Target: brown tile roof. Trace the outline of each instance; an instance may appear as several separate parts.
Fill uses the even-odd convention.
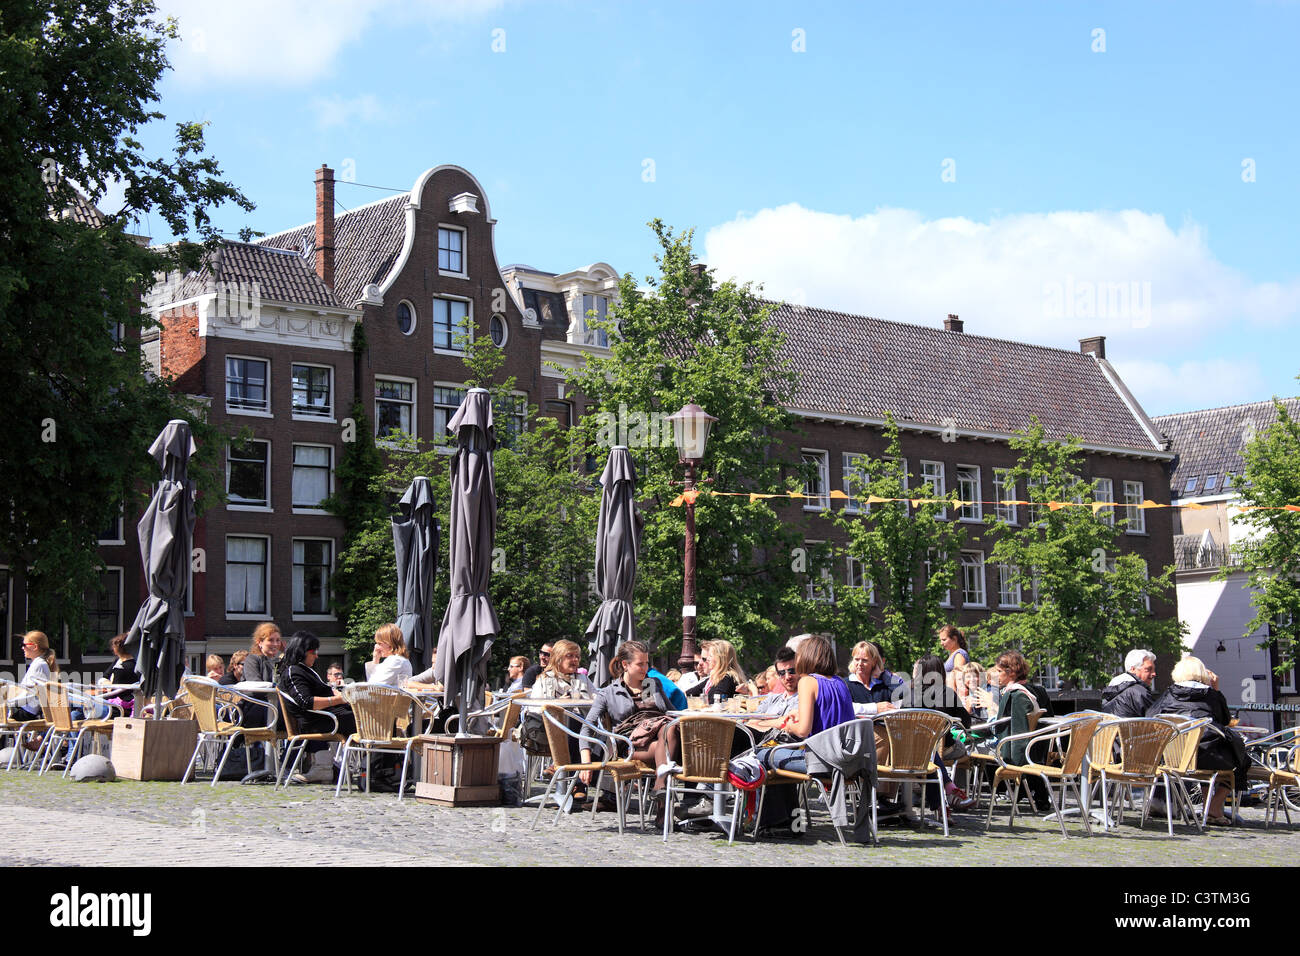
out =
[[[350,308],[361,298],[366,285],[381,282],[395,263],[404,243],[406,227],[405,209],[409,199],[408,192],[338,214],[335,219],[335,295],[339,303]],[[299,255],[305,249],[314,250],[315,226],[313,222],[262,238],[257,244],[263,247],[284,249]]]
[[[897,420],[941,426],[951,421],[957,429],[1008,434],[1025,428],[1036,413],[1051,439],[1074,437],[1086,444],[1151,452],[1162,450],[1143,427],[1141,420],[1107,378],[1110,367],[1083,353],[809,307],[774,302],[773,316],[785,339],[785,353],[798,374],[793,408],[878,419],[890,411]]]
[[[51,215],[63,219],[69,219],[92,228],[101,228],[105,222],[104,215],[81,191],[65,181],[66,188],[60,198],[60,190],[53,184],[47,184],[47,192],[50,197],[58,202],[70,195],[71,199],[69,203],[56,211],[52,204]]]
[[[176,291],[166,290],[166,294],[177,300],[217,291],[217,283],[257,283],[261,300],[287,302],[338,308],[340,302],[314,271],[314,266],[298,255],[284,250],[231,241],[225,241],[208,257],[202,269],[183,276]]]
[[[1222,493],[1226,474],[1241,472],[1244,466],[1239,452],[1251,433],[1261,431],[1278,419],[1273,401],[1259,402],[1159,416],[1152,420],[1173,442],[1172,449],[1179,455],[1171,474],[1171,486],[1174,497],[1205,494],[1205,478],[1210,475],[1217,476],[1216,487],[1211,493]],[[1290,417],[1300,418],[1300,398],[1282,399]],[[1189,490],[1186,483],[1192,479],[1197,480]]]

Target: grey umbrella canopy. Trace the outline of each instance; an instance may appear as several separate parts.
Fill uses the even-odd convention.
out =
[[[609,665],[619,645],[634,638],[632,601],[640,543],[641,518],[634,505],[636,479],[634,463],[627,446],[614,446],[601,477],[602,492],[596,541],[595,582],[602,601],[586,631],[592,663],[591,676],[597,687],[610,682]]]
[[[447,695],[456,699],[458,711],[463,715],[483,707],[488,655],[500,626],[488,592],[496,521],[496,503],[492,452],[495,444],[492,404],[486,389],[471,389],[448,425],[457,437],[457,450],[451,464],[449,543],[450,598],[440,630],[435,677],[445,685]]]
[[[438,550],[438,528],[433,516],[433,499],[429,480],[423,476],[414,478],[400,500],[401,517],[392,519],[397,578],[397,624],[401,629],[414,669],[418,673],[429,668],[435,646],[432,626],[431,605],[432,585]]]
[[[141,693],[159,704],[163,696],[175,696],[184,666],[184,597],[196,519],[194,483],[188,478],[188,463],[196,448],[188,422],[172,419],[149,448],[149,453],[158,461],[162,476],[138,525],[138,538],[148,594],[128,634],[127,646],[132,649],[142,682]],[[155,716],[160,716],[161,707],[155,706]]]

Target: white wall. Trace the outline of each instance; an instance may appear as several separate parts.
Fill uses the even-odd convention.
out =
[[[1249,638],[1243,638],[1246,627],[1255,614],[1250,602],[1251,590],[1246,586],[1244,574],[1238,573],[1223,581],[1211,581],[1208,575],[1191,575],[1185,572],[1180,574],[1176,589],[1180,620],[1188,625],[1189,633],[1183,640],[1188,653],[1199,658],[1219,676],[1219,687],[1231,707],[1249,702],[1253,690],[1254,703],[1273,703],[1268,654],[1255,647],[1267,632],[1259,630]],[[1242,711],[1239,715],[1243,723],[1267,726],[1269,714]],[[1168,685],[1168,675],[1157,675],[1158,686]],[[1215,653],[1220,640],[1226,652]]]

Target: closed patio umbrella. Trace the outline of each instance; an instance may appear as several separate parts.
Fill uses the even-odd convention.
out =
[[[598,688],[610,682],[609,665],[619,645],[634,637],[632,601],[638,560],[641,519],[634,505],[636,476],[632,458],[627,446],[614,446],[601,477],[602,492],[596,541],[595,582],[602,601],[586,632],[590,641],[589,652],[592,661],[591,678]]]
[[[483,388],[472,388],[448,425],[457,437],[457,449],[451,464],[449,543],[450,598],[440,629],[435,677],[444,684],[449,701],[454,696],[459,713],[463,715],[482,708],[487,681],[487,659],[500,625],[488,592],[495,535],[496,505],[492,452],[495,444],[492,406],[489,393]]]
[[[392,519],[397,578],[397,625],[401,629],[415,673],[422,672],[430,666],[435,645],[432,628],[431,605],[432,585],[438,550],[438,527],[433,515],[433,499],[429,480],[422,476],[414,478],[400,500],[401,517]]]
[[[188,422],[172,419],[148,450],[160,465],[161,478],[138,525],[138,538],[148,594],[128,634],[127,646],[133,649],[143,697],[155,697],[154,718],[160,717],[162,696],[175,697],[185,663],[184,598],[196,518],[194,485],[188,476],[188,463],[196,448]]]

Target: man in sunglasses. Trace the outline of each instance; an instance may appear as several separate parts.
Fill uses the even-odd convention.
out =
[[[524,671],[522,679],[522,689],[529,689],[533,686],[540,675],[550,664],[551,654],[553,647],[551,641],[542,645],[539,652],[539,662],[530,666]]]
[[[777,652],[775,664],[777,679],[774,685],[774,690],[760,700],[757,713],[778,718],[797,710],[798,704],[797,688],[798,684],[798,676],[795,669],[796,652],[788,647],[783,647]]]

